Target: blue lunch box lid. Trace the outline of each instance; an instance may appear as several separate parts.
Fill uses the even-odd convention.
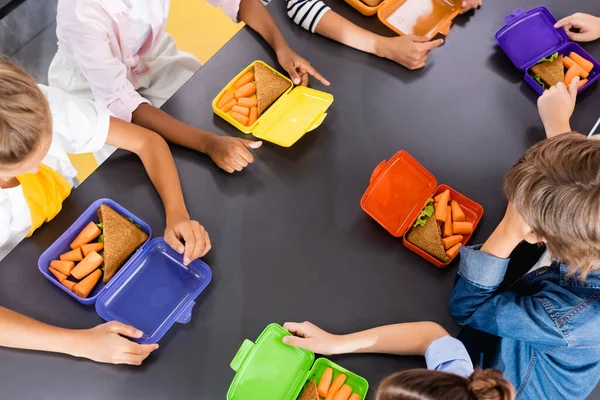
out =
[[[541,59],[554,53],[570,39],[563,28],[554,28],[556,20],[546,7],[540,6],[525,12],[521,7],[505,18],[505,24],[495,35],[496,41],[517,68],[521,70],[525,70],[538,63]]]

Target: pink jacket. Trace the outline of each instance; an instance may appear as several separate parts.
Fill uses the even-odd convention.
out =
[[[75,61],[88,81],[97,102],[106,107],[117,117],[127,121],[131,121],[133,111],[142,103],[147,102],[135,89],[137,82],[137,76],[147,72],[148,66],[139,56],[150,51],[164,33],[169,10],[170,0],[147,0],[149,13],[151,18],[152,33],[139,51],[135,52],[136,38],[129,16],[130,8],[121,0],[58,0],[57,34],[61,51],[68,57]],[[207,0],[211,5],[221,7],[228,17],[237,22],[240,0]]]

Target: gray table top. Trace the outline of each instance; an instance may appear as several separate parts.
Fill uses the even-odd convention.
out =
[[[457,266],[440,271],[408,250],[360,210],[359,202],[376,164],[404,148],[436,176],[438,182],[448,184],[483,205],[485,214],[471,242],[482,242],[501,219],[506,203],[501,191],[502,176],[527,148],[544,137],[535,106],[536,94],[522,82],[522,75],[494,44],[493,33],[503,24],[503,17],[519,7],[533,8],[538,0],[507,0],[488,3],[473,16],[458,17],[444,46],[433,53],[428,68],[412,73],[390,62],[349,49],[302,30],[288,21],[283,0],[269,6],[290,44],[330,80],[335,101],[324,124],[287,150],[267,143],[255,153],[257,162],[242,173],[231,176],[217,169],[207,157],[179,148],[173,149],[190,212],[210,232],[213,248],[205,260],[213,269],[213,282],[198,300],[190,324],[174,326],[161,343],[161,348],[140,368],[103,365],[59,356],[0,349],[0,384],[3,399],[222,399],[234,375],[228,366],[244,338],[254,339],[271,322],[311,320],[327,329],[341,333],[393,322],[424,320],[437,321],[454,334],[458,331],[446,308]],[[37,270],[37,258],[96,198],[112,198],[150,224],[156,236],[161,234],[165,221],[161,204],[137,157],[119,151],[68,198],[60,215],[15,249],[0,265],[0,301],[2,305],[47,322],[65,327],[86,328],[102,322],[92,307],[81,306],[52,286]],[[277,65],[271,50],[252,32],[244,28],[165,105],[164,109],[185,122],[226,135],[244,136],[212,113],[211,100],[227,82],[254,59]],[[421,358],[368,355],[349,355],[330,358],[366,378],[374,389],[383,377],[397,370],[425,366]],[[598,84],[581,97],[573,121],[573,128],[587,133],[598,117]],[[376,18],[364,18],[341,2],[333,8],[367,28],[392,35]],[[557,18],[575,11],[570,3],[556,0],[546,2]],[[596,0],[581,0],[579,10],[600,14]],[[600,60],[600,43],[583,46]]]

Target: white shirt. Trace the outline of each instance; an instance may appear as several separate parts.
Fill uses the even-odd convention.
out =
[[[546,250],[535,265],[530,269],[528,273],[532,272],[538,269],[544,267],[549,266],[551,265],[553,260],[549,252]]]
[[[76,177],[78,171],[71,163],[67,153],[78,154],[97,151],[103,147],[106,142],[110,121],[110,115],[109,111],[97,105],[93,102],[70,97],[58,89],[39,85],[50,105],[53,127],[53,137],[49,151],[42,163],[55,170],[65,177],[73,188],[78,184]],[[29,208],[24,197],[21,186],[9,189],[0,189],[0,261],[30,232],[32,222]]]

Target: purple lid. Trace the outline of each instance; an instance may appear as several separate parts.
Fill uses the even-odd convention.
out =
[[[540,6],[526,12],[520,8],[511,14],[505,17],[505,24],[495,35],[496,41],[517,68],[524,70],[538,63],[541,59],[550,55],[557,51],[560,47],[569,41],[567,34],[563,29],[558,29],[554,28],[556,20],[546,7]]]

